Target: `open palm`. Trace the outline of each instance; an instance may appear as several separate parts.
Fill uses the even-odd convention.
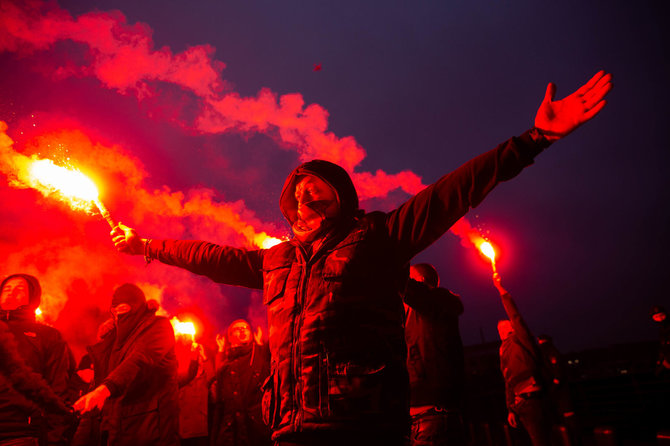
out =
[[[607,74],[603,71],[598,71],[588,82],[573,93],[561,100],[553,101],[556,90],[555,84],[549,83],[542,103],[539,108],[535,118],[535,127],[543,131],[548,138],[554,140],[567,135],[582,124],[595,116],[606,105],[605,97],[612,87],[611,74]]]

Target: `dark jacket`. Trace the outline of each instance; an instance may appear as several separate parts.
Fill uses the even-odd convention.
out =
[[[410,278],[404,300],[407,305],[406,316],[405,337],[408,348],[408,367],[410,387],[410,406],[435,405],[448,410],[457,411],[462,409],[465,380],[463,343],[460,335],[458,318],[463,312],[463,305],[459,296],[443,288],[431,288]]]
[[[544,376],[539,348],[533,336],[518,310],[511,296],[506,292],[501,298],[506,312],[515,332],[503,341],[500,348],[501,369],[505,383],[507,408],[514,411],[515,396],[520,393],[530,380],[534,381],[538,386],[544,386]]]
[[[495,185],[518,174],[542,149],[527,132],[472,160],[425,189],[394,211],[364,214],[357,210],[357,198],[350,180],[339,175],[329,162],[313,161],[298,167],[287,179],[280,202],[281,209],[292,224],[295,218],[294,186],[299,175],[309,173],[319,176],[336,189],[342,214],[328,232],[309,246],[294,239],[271,248],[251,251],[196,241],[152,240],[146,254],[167,264],[175,265],[208,277],[217,282],[263,290],[268,312],[271,371],[264,397],[264,413],[276,439],[291,433],[330,430],[404,432],[408,423],[408,387],[402,294],[405,289],[410,259],[444,234],[452,224],[480,202]]]
[[[217,354],[217,365],[215,391],[214,417],[210,445],[219,445],[252,446],[271,445],[269,428],[263,422],[261,411],[262,385],[269,375],[270,367],[270,356],[268,348],[264,345],[260,346],[253,342],[247,348],[241,347]]]
[[[119,348],[114,349],[115,330],[89,350],[95,365],[96,381],[101,381],[112,393],[103,406],[101,431],[108,433],[108,446],[123,445],[178,445],[178,420],[179,414],[177,372],[177,362],[174,350],[175,341],[172,327],[168,319],[154,315],[152,311],[147,310],[145,315]]]
[[[56,329],[35,321],[35,309],[39,306],[41,291],[36,279],[31,276],[19,275],[29,280],[30,304],[11,311],[0,310],[0,316],[8,328],[4,335],[12,335],[19,355],[31,370],[40,375],[57,396],[64,400],[68,397],[68,384],[75,367],[72,355],[66,343]],[[43,402],[28,399],[13,388],[7,376],[0,376],[0,441],[23,436],[27,437],[46,438],[49,445],[63,445],[69,443],[69,438],[73,432],[72,419],[52,411],[43,411]],[[0,358],[3,362],[8,359]]]

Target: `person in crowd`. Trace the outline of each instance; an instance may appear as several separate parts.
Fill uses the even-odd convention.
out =
[[[513,428],[523,427],[534,446],[551,446],[551,414],[539,348],[530,330],[518,310],[511,296],[501,284],[501,279],[499,273],[493,273],[493,282],[500,294],[503,306],[509,319],[498,321],[498,331],[502,342],[499,350],[501,369],[505,384],[506,403],[508,410],[508,422]]]
[[[564,360],[562,355],[555,345],[551,336],[545,334],[537,335],[537,341],[540,351],[543,368],[548,389],[548,395],[551,407],[555,408],[554,417],[556,423],[563,426],[570,441],[573,446],[577,446],[581,444],[581,437],[568,382],[566,377]]]
[[[68,416],[69,411],[64,402],[68,396],[68,385],[75,366],[71,352],[57,329],[35,321],[35,312],[41,302],[41,287],[37,278],[27,274],[12,274],[4,279],[0,285],[0,317],[2,321],[2,343],[2,374],[0,378],[0,445],[66,445],[74,431],[74,417]]]
[[[157,305],[149,306],[142,290],[134,284],[126,283],[115,289],[111,303],[111,312],[115,326],[96,344],[89,349],[94,364],[95,378],[101,382],[96,388],[76,401],[73,408],[83,414],[97,408],[102,411],[101,429],[101,444],[110,446],[133,445],[141,446],[158,444],[167,446],[179,444],[178,431],[179,406],[178,401],[177,366],[174,332],[168,318],[155,315]]]
[[[410,412],[412,424],[410,438],[410,446],[466,446],[463,418],[463,393],[465,385],[465,366],[463,346],[459,330],[459,317],[463,312],[463,305],[459,296],[446,289],[439,286],[439,275],[432,265],[425,263],[410,266],[410,278],[404,299],[406,312],[405,327],[405,334],[408,350],[407,362],[410,384]]]
[[[597,114],[605,105],[604,98],[611,88],[611,75],[599,72],[581,88],[563,100],[553,101],[555,86],[550,84],[530,130],[477,157],[418,193],[394,211],[365,213],[359,206],[357,191],[344,168],[324,160],[312,160],[297,167],[286,179],[280,198],[280,209],[291,226],[295,238],[268,249],[249,250],[199,241],[157,240],[140,237],[135,230],[121,223],[111,231],[112,239],[119,251],[161,261],[210,278],[216,282],[263,290],[263,300],[267,308],[272,365],[263,400],[264,416],[278,445],[342,445],[350,442],[393,445],[404,445],[409,425],[403,298],[411,259],[442,236],[469,209],[479,204],[498,183],[511,179],[528,166],[541,151]]]
[[[262,341],[262,332],[259,326],[253,337],[250,324],[246,320],[240,319],[230,324],[224,335],[217,335],[218,352],[216,359],[215,407],[211,446],[268,446],[272,444],[269,430],[263,422],[261,411],[262,385],[269,375],[270,364],[269,351]]]
[[[176,333],[176,353],[178,362],[179,404],[180,408],[179,423],[179,435],[181,442],[181,446],[205,446],[209,445],[208,426],[208,383],[214,376],[214,361],[209,359],[202,344],[194,342],[190,334],[184,334]]]
[[[656,364],[655,374],[658,375],[670,371],[670,320],[664,307],[655,304],[650,311],[650,315],[652,319],[659,327],[659,352]]]

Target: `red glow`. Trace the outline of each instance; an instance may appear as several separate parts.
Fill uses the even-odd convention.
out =
[[[74,17],[53,3],[31,2],[8,2],[0,12],[3,29],[0,35],[0,50],[20,52],[44,51],[61,41],[76,42],[86,53],[91,65],[75,66],[70,61],[66,68],[60,65],[56,71],[58,78],[93,75],[106,87],[124,94],[133,93],[139,100],[153,96],[160,97],[165,85],[175,86],[187,93],[197,112],[197,117],[185,125],[204,133],[219,133],[232,131],[262,133],[277,139],[282,148],[295,150],[302,161],[319,158],[337,163],[353,175],[361,199],[382,197],[399,188],[412,195],[423,188],[420,177],[408,171],[392,175],[379,171],[373,174],[367,172],[355,173],[355,169],[366,156],[365,150],[350,136],[341,138],[328,131],[328,111],[317,104],[306,105],[303,96],[297,93],[279,95],[267,89],[261,89],[255,97],[243,97],[230,90],[231,86],[220,78],[226,64],[213,58],[215,49],[208,45],[192,46],[175,55],[169,47],[155,49],[150,26],[142,23],[129,24],[121,12],[93,12]],[[320,71],[323,65],[319,63],[313,70]]]

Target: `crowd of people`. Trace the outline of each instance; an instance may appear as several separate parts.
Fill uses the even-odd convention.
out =
[[[300,165],[288,176],[280,196],[280,209],[292,228],[294,238],[268,249],[249,250],[199,241],[152,239],[139,236],[135,229],[120,223],[112,231],[112,240],[118,251],[182,268],[220,283],[262,290],[268,321],[267,341],[244,320],[236,320],[216,340],[218,351],[214,356],[188,339],[176,339],[168,318],[156,315],[157,303],[147,300],[139,287],[128,282],[115,288],[108,303],[112,318],[100,327],[98,338],[78,366],[58,332],[33,320],[40,287],[34,276],[12,275],[2,283],[3,332],[12,333],[15,344],[26,344],[13,356],[19,366],[30,369],[44,378],[31,383],[42,390],[27,391],[10,378],[17,373],[2,374],[0,408],[0,445],[68,444],[139,445],[211,444],[297,446],[466,444],[463,416],[464,359],[457,319],[464,309],[457,295],[439,286],[439,275],[429,264],[410,265],[413,258],[443,235],[460,218],[480,203],[497,184],[515,177],[545,149],[597,114],[605,105],[604,98],[611,88],[611,75],[600,72],[579,89],[562,100],[554,100],[555,85],[549,84],[532,129],[469,161],[391,211],[366,213],[359,208],[357,192],[346,170],[330,162],[316,159]],[[535,445],[548,444],[545,396],[550,389],[541,373],[539,349],[498,277],[493,278],[510,321],[500,324],[502,372],[506,382],[510,425],[524,427]],[[77,416],[62,408],[71,403]]]

